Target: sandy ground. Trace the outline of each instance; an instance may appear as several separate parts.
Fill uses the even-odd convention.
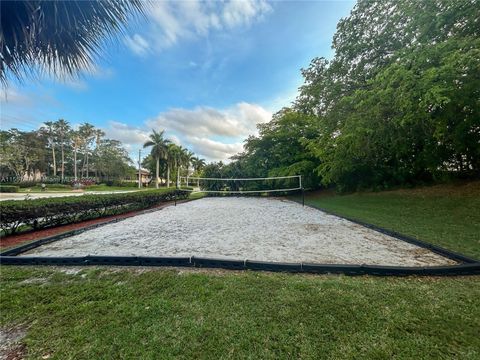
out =
[[[25,200],[26,198],[33,199],[46,198],[57,197],[76,196],[80,196],[92,194],[101,194],[124,193],[138,190],[117,190],[115,191],[84,191],[78,192],[74,191],[70,192],[51,192],[33,193],[35,192],[29,193],[0,193],[0,201],[11,200]]]
[[[455,262],[427,250],[309,207],[303,207],[296,203],[284,200],[259,198],[206,198],[126,219],[118,223],[110,224],[35,249],[23,256],[74,256],[97,255],[142,256],[190,256],[282,262],[295,262],[416,266],[449,265]]]

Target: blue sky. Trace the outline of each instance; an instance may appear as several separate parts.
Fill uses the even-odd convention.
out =
[[[339,19],[348,15],[354,5],[354,1],[267,1],[249,1],[202,2],[194,1],[170,2],[153,2],[145,18],[131,21],[125,34],[115,43],[107,43],[101,58],[97,59],[94,69],[83,73],[80,78],[61,81],[46,77],[20,83],[12,82],[1,98],[1,129],[13,127],[25,130],[38,128],[42,122],[64,118],[74,125],[87,122],[103,129],[109,137],[121,140],[133,154],[140,148],[151,128],[166,130],[167,136],[208,160],[224,160],[241,150],[243,139],[256,132],[256,124],[270,120],[272,113],[288,105],[295,97],[302,80],[300,69],[307,66],[315,56],[332,57],[331,41]]]

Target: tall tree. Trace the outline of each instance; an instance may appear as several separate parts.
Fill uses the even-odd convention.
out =
[[[199,174],[206,165],[205,159],[204,159],[194,156],[192,159],[192,165],[194,172],[197,175],[195,176],[200,176],[200,174]],[[197,180],[197,186],[199,186],[199,180]]]
[[[82,163],[82,172],[82,177],[85,173],[87,178],[89,175],[89,162],[90,146],[92,142],[96,136],[96,131],[94,126],[88,123],[84,123],[79,127],[78,132],[82,139],[83,162]]]
[[[52,158],[53,176],[57,177],[56,153],[55,155],[56,139],[56,132],[55,123],[51,121],[49,121],[44,123],[45,126],[40,128],[40,132],[46,133],[45,134],[48,140],[48,143],[51,148],[52,154]]]
[[[121,142],[117,140],[107,139],[100,139],[93,157],[96,171],[99,176],[104,176],[108,178],[115,178],[120,179],[128,175],[134,175],[136,170],[131,164],[132,162],[128,155],[127,151],[122,146]]]
[[[73,158],[74,176],[74,180],[77,181],[78,177],[77,169],[78,167],[77,157],[78,151],[83,145],[84,140],[82,136],[79,132],[78,130],[76,131],[72,131],[71,142],[72,140],[73,154]]]
[[[55,128],[58,134],[61,150],[61,180],[63,184],[65,177],[65,144],[69,136],[71,129],[69,123],[63,119],[59,119],[59,120],[55,122]]]
[[[163,130],[159,132],[152,130],[152,132],[149,136],[149,140],[145,142],[143,146],[144,148],[151,147],[151,154],[154,158],[156,162],[156,174],[155,183],[157,190],[159,187],[159,176],[160,158],[166,158],[168,154],[168,148],[170,141],[164,138],[164,132]],[[167,177],[167,187],[168,185],[168,179]]]

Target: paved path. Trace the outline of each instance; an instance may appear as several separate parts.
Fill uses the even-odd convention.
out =
[[[87,191],[79,192],[75,191],[69,192],[53,192],[31,193],[0,193],[0,201],[11,200],[24,200],[27,198],[32,199],[47,198],[56,197],[77,196],[81,196],[91,194],[104,194],[121,193],[134,192],[139,190],[118,190],[114,191]]]

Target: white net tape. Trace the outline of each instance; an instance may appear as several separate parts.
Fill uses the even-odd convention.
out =
[[[301,175],[295,175],[293,176],[267,177],[261,178],[214,178],[192,177],[180,177],[178,181],[178,188],[182,190],[193,192],[210,193],[240,194],[257,193],[261,193],[284,192],[302,190],[302,179]]]

